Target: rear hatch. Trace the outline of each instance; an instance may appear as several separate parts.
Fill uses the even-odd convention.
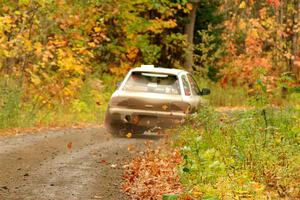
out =
[[[140,110],[150,111],[173,112],[185,112],[189,104],[182,102],[182,98],[178,78],[176,75],[159,73],[139,72],[132,72],[132,73],[119,94],[119,99],[123,99],[121,100],[118,106],[127,107],[125,108]]]
[[[134,109],[146,110],[153,111],[172,112],[172,102],[181,101],[181,97],[179,95],[178,97],[174,96],[168,96],[162,95],[158,96],[157,94],[148,94],[150,93],[142,95],[136,94],[134,94],[134,96],[128,98],[127,108]]]

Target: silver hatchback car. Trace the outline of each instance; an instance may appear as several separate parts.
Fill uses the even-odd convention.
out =
[[[186,116],[195,112],[203,102],[202,96],[210,94],[210,90],[206,88],[200,90],[194,79],[188,71],[177,69],[157,68],[152,65],[142,65],[141,67],[130,70],[118,88],[113,94],[109,102],[108,108],[106,112],[105,120],[104,124],[106,129],[114,136],[121,136],[129,132],[136,134],[139,134],[151,129],[160,128],[169,128],[181,124],[184,120]]]

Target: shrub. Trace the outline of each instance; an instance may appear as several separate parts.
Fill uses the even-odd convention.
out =
[[[200,197],[204,199],[238,199],[242,198],[259,199],[267,199],[268,195],[271,199],[280,198],[298,198],[300,194],[299,182],[300,178],[300,157],[299,153],[300,147],[300,109],[290,108],[275,109],[271,107],[262,107],[251,110],[239,112],[218,113],[211,108],[204,108],[197,115],[190,118],[187,124],[179,129],[179,134],[175,138],[176,144],[181,150],[184,161],[180,167],[181,177],[182,182],[193,196]]]

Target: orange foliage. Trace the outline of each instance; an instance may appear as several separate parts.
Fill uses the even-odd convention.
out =
[[[274,41],[274,35],[282,36],[282,31],[276,27],[275,18],[267,17],[266,9],[264,8],[260,10],[260,18],[241,19],[236,16],[225,22],[226,31],[223,36],[225,43],[227,54],[220,62],[223,67],[220,72],[221,77],[222,75],[221,84],[223,87],[230,83],[234,86],[239,84],[248,85],[251,89],[258,79],[262,79],[262,81],[270,86],[275,86],[277,80],[282,69],[274,67],[274,55],[276,57],[278,50],[274,48],[280,45]],[[242,43],[237,43],[236,37],[244,33],[244,37]],[[273,51],[265,51],[265,45],[273,46]]]

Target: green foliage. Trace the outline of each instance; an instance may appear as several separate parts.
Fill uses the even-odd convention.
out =
[[[209,198],[231,199],[247,197],[253,199],[267,199],[267,195],[273,198],[286,197],[293,198],[299,194],[299,188],[297,182],[299,179],[299,167],[300,159],[299,155],[300,145],[299,137],[300,109],[287,108],[276,109],[269,107],[265,107],[246,111],[231,111],[220,113],[211,108],[204,108],[195,116],[191,117],[186,126],[181,127],[176,138],[177,145],[181,148],[181,152],[184,159],[181,168],[181,180],[191,194],[204,199]]]
[[[215,107],[219,107],[230,106],[230,107],[245,106],[249,105],[249,96],[247,92],[247,88],[242,86],[236,87],[234,87],[230,85],[228,85],[224,87],[221,85],[210,80],[202,78],[196,75],[196,79],[200,88],[210,88],[211,90],[211,94],[203,98],[207,99],[210,105]]]
[[[151,0],[135,1],[124,0],[116,2],[114,0],[110,0],[111,4],[115,3],[116,7],[112,10],[113,14],[108,12],[102,17],[104,18],[102,26],[107,30],[107,37],[110,39],[103,43],[103,47],[96,50],[96,54],[103,58],[101,62],[111,63],[109,68],[113,69],[113,73],[120,75],[124,74],[123,68],[139,66],[141,63],[156,64],[160,66],[165,66],[170,67],[182,62],[184,49],[183,34],[176,30],[177,27],[178,12],[188,12],[186,7],[187,1],[177,1],[176,3],[171,1],[153,1]]]
[[[0,128],[2,128],[15,127],[19,125],[20,121],[20,113],[21,115],[20,105],[22,94],[22,89],[18,87],[16,81],[13,80],[9,78],[0,79],[0,88],[2,88],[2,90],[0,90]]]
[[[195,48],[194,55],[195,53],[195,63],[194,70],[199,73],[204,77],[208,77],[210,80],[217,81],[218,79],[219,68],[218,61],[225,55],[223,55],[226,51],[224,48],[224,42],[222,37],[222,33],[224,28],[224,22],[225,18],[223,13],[220,8],[223,5],[221,1],[216,0],[208,1],[200,0],[200,4],[197,13],[195,27],[195,34],[194,38]]]
[[[209,25],[207,30],[203,30],[198,32],[200,39],[201,37],[201,42],[197,44],[195,44],[195,61],[202,67],[196,66],[194,68],[195,71],[201,74],[205,77],[206,77],[207,75],[210,80],[217,81],[218,79],[217,77],[218,71],[215,66],[217,65],[218,60],[222,58],[224,50],[221,46],[217,45],[216,39],[216,35],[212,34],[213,30],[211,26],[210,27]]]
[[[81,88],[70,102],[64,104],[44,102],[41,103],[37,100],[28,98],[23,92],[23,88],[17,87],[17,82],[11,78],[0,82],[0,88],[6,88],[0,91],[0,129],[7,128],[42,126],[62,126],[85,122],[90,123],[95,123],[99,124],[103,122],[105,111],[107,107],[107,103],[116,85],[117,79],[113,79],[110,75],[102,75],[102,81],[97,78],[91,78],[85,81],[85,82]]]
[[[162,199],[165,200],[177,200],[178,199],[178,195],[174,194],[166,194],[162,196]]]

